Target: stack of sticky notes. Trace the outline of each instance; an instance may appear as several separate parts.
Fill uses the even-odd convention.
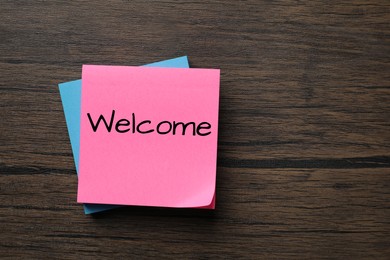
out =
[[[220,73],[219,69],[190,69],[186,56],[138,67],[125,66],[82,65],[82,79],[59,84],[59,88],[78,176],[78,187],[77,202],[83,203],[86,214],[99,212],[125,205],[183,208],[215,208],[216,169],[217,151],[219,92]]]

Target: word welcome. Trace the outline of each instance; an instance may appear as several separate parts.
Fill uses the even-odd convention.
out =
[[[193,136],[199,135],[200,136],[205,136],[209,135],[212,131],[205,131],[211,128],[211,124],[207,122],[202,122],[198,124],[194,122],[190,122],[186,123],[173,121],[174,122],[166,121],[162,121],[157,124],[155,128],[150,120],[144,120],[138,123],[137,123],[135,114],[133,112],[132,115],[131,121],[124,118],[117,120],[114,125],[115,117],[115,110],[112,110],[111,118],[110,118],[109,124],[105,117],[101,114],[95,124],[90,114],[91,113],[87,113],[88,118],[93,131],[96,132],[103,121],[105,128],[110,133],[114,126],[115,131],[119,133],[126,133],[131,131],[131,133],[150,134],[148,133],[156,132],[162,135],[170,134],[175,135],[179,132],[181,135],[185,135],[188,129]]]

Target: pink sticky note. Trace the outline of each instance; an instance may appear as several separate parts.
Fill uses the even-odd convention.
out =
[[[171,207],[199,207],[214,208],[214,196],[215,192],[218,124],[219,88],[220,71],[216,69],[190,69],[84,65],[82,73],[82,98],[78,198],[78,203],[87,203]]]

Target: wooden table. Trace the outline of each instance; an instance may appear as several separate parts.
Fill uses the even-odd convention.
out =
[[[220,258],[343,258],[370,258],[389,259],[390,249],[390,1],[350,1],[340,4],[323,1],[182,1],[119,1],[2,1],[0,5],[0,104],[1,108],[0,145],[0,257],[47,258],[90,258],[94,257],[121,258]],[[94,216],[84,216],[81,205],[76,203],[77,178],[57,84],[79,78],[82,64],[138,65],[188,54],[192,67],[222,68],[217,184],[217,207],[215,211],[134,207],[122,208]]]

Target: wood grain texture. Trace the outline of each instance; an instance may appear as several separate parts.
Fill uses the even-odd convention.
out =
[[[1,1],[0,6],[0,170],[0,257],[41,258],[51,257],[62,258],[244,258],[308,259],[317,258],[366,258],[389,259],[390,248],[390,1],[262,1],[245,1]],[[217,207],[216,211],[130,207],[114,210],[94,216],[85,216],[80,205],[76,204],[77,180],[57,83],[80,78],[81,64],[139,65],[188,54],[192,67],[221,68],[221,88],[217,188]]]

